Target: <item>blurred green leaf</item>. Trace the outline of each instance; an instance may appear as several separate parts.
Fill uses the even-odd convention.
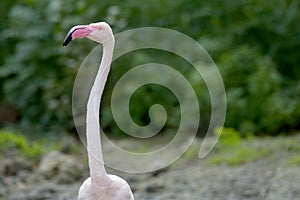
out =
[[[59,0],[48,1],[44,0],[3,0],[0,7],[0,101],[13,106],[17,109],[19,117],[18,125],[26,132],[52,132],[59,133],[74,130],[71,109],[71,94],[74,80],[79,65],[95,44],[86,40],[74,45],[77,48],[62,48],[62,41],[69,28],[77,24],[83,24],[104,20],[111,24],[115,33],[132,28],[147,26],[156,26],[178,30],[198,40],[209,52],[219,67],[226,87],[228,108],[225,126],[234,127],[242,136],[248,133],[263,134],[278,134],[283,131],[298,129],[300,122],[300,70],[299,66],[300,28],[299,0],[240,0],[234,1],[214,0],[208,1],[180,0],[176,1],[158,0],[151,0],[143,3],[132,0],[120,1],[73,0],[66,2]],[[198,96],[201,109],[201,127],[198,131],[205,133],[210,119],[210,97],[205,84],[188,63],[169,53],[149,50],[128,55],[114,63],[103,98],[101,118],[104,128],[117,134],[123,134],[116,126],[111,114],[110,105],[110,97],[111,91],[118,78],[132,66],[149,62],[156,62],[172,66],[188,77]],[[174,96],[164,88],[148,85],[135,93],[130,104],[133,120],[139,124],[147,124],[149,107],[157,102],[163,104],[170,117],[166,124],[166,128],[175,128],[180,120],[179,106]]]

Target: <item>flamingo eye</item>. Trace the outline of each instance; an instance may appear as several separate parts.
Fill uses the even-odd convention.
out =
[[[94,23],[89,24],[98,30],[102,30],[103,28],[100,24]]]
[[[102,30],[104,28],[100,25],[95,25],[95,28],[97,28],[97,30]]]

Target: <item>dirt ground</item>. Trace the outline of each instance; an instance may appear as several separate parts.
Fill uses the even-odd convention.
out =
[[[286,143],[282,138],[257,139],[252,141],[248,144],[254,146],[258,143],[265,145],[271,149],[269,153],[253,161],[234,165],[229,165],[225,163],[215,164],[209,164],[210,157],[214,157],[214,152],[207,158],[198,160],[197,156],[193,157],[186,157],[184,156],[169,167],[155,172],[143,174],[129,174],[108,170],[112,173],[115,173],[127,180],[131,187],[137,200],[181,200],[185,199],[194,200],[283,200],[295,200],[300,199],[300,166],[298,162],[292,163],[291,159],[299,154],[298,149],[294,147],[300,146],[298,136]],[[56,159],[61,158],[51,170],[46,168],[54,164],[48,163],[43,167],[41,163],[37,166],[32,165],[30,161],[17,157],[3,158],[1,162],[0,193],[0,199],[7,200],[65,200],[76,199],[79,186],[88,175],[88,171],[85,162],[79,159],[77,155],[69,155],[58,152],[51,153],[50,158],[51,162]],[[293,139],[296,144],[290,145]]]

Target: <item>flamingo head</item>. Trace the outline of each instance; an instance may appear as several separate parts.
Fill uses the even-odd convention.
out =
[[[72,27],[66,36],[63,43],[63,46],[67,46],[73,39],[80,38],[88,38],[99,43],[103,43],[107,40],[111,38],[112,38],[113,34],[111,29],[109,25],[107,23],[103,22],[98,22],[96,23],[92,23],[88,25],[79,25]]]

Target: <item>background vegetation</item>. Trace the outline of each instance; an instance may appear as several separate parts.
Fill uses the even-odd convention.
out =
[[[228,106],[225,126],[234,128],[241,135],[252,133],[257,135],[270,134],[274,135],[299,129],[300,121],[300,59],[299,55],[300,39],[300,0],[237,0],[233,1],[217,0],[179,0],[175,1],[159,0],[151,0],[146,2],[113,0],[109,1],[99,0],[72,0],[68,1],[56,0],[5,0],[0,2],[0,122],[2,127],[13,126],[28,134],[41,135],[48,133],[59,134],[74,131],[71,107],[72,88],[79,65],[95,44],[87,40],[83,40],[71,48],[62,48],[62,42],[67,31],[74,25],[106,20],[110,23],[116,33],[133,28],[147,26],[163,27],[177,30],[190,36],[201,43],[213,58],[222,74],[226,89]],[[149,62],[158,62],[178,68],[191,82],[197,93],[201,110],[201,128],[199,132],[204,132],[210,117],[210,106],[209,97],[202,79],[193,79],[193,72],[187,63],[167,53],[155,52],[149,50],[126,56],[114,64],[105,93],[102,109],[102,121],[105,129],[116,134],[123,134],[115,127],[110,108],[111,89],[118,78],[126,71],[126,67]],[[156,85],[148,85],[135,93],[130,109],[135,121],[140,124],[148,124],[148,107],[158,102],[164,105],[170,117],[167,122],[167,128],[176,128],[180,118],[178,114],[179,106],[174,96],[164,88]]]

